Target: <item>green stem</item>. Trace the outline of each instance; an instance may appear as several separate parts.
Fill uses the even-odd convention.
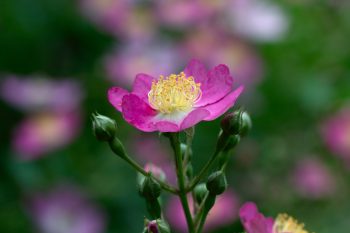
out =
[[[206,210],[201,214],[200,222],[198,227],[196,233],[201,233],[203,229],[205,222],[207,216],[209,212],[210,211]]]
[[[124,146],[123,145],[120,140],[116,137],[113,138],[113,139],[108,142],[111,149],[116,155],[120,157],[124,160],[136,170],[145,176],[148,176],[148,172],[144,170],[141,166],[130,157],[125,150]],[[153,176],[153,177],[160,185],[163,189],[171,193],[176,194],[178,193],[178,190],[165,182],[162,181],[156,177]]]
[[[123,159],[136,170],[142,174],[146,176],[148,175],[148,172],[146,171],[138,164],[132,159],[128,156],[125,156]],[[174,194],[178,194],[178,190],[177,189],[162,181],[156,177],[154,176],[152,176],[160,185],[163,189],[169,192]]]
[[[204,205],[202,210],[199,214],[200,216],[200,220],[196,233],[201,233],[205,224],[206,219],[211,208],[214,206],[216,197],[215,195],[212,195],[209,193],[204,201]]]
[[[177,133],[171,133],[169,138],[170,138],[171,145],[174,151],[175,156],[176,170],[179,188],[179,190],[178,194],[180,198],[185,215],[188,227],[189,233],[194,233],[194,227],[193,222],[188,203],[186,195],[185,186],[184,173],[183,168],[183,164],[180,145],[179,138],[179,134]]]
[[[195,186],[200,182],[206,173],[209,169],[212,164],[216,159],[218,156],[220,152],[220,150],[216,150],[210,159],[204,166],[198,174],[198,175],[194,177],[194,178],[186,189],[186,192],[188,192],[192,191]]]
[[[203,199],[199,207],[198,208],[197,213],[194,220],[194,224],[195,228],[197,226],[202,215],[203,210],[205,203],[205,202],[208,197],[209,193],[207,193]]]

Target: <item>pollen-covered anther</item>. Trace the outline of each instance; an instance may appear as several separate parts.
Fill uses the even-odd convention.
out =
[[[181,71],[180,75],[172,74],[166,77],[160,76],[159,81],[153,81],[151,89],[148,95],[148,99],[151,106],[155,109],[164,114],[169,114],[178,111],[186,111],[190,110],[193,106],[200,98],[202,93],[200,87],[200,83],[195,83],[193,76],[186,77],[185,73]]]
[[[291,217],[286,214],[279,214],[276,219],[274,225],[273,229],[273,233],[308,233],[308,231],[304,230],[304,224],[301,224],[296,220],[292,217]]]

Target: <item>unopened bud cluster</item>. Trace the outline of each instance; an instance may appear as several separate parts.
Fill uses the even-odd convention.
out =
[[[221,127],[224,133],[228,134],[229,135],[237,135],[244,136],[251,130],[252,126],[252,124],[251,119],[249,115],[246,111],[238,110],[231,113],[226,114],[225,116],[221,122]]]

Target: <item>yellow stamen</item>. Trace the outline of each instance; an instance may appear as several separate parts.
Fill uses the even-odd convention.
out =
[[[151,89],[148,95],[148,99],[151,106],[155,109],[164,114],[169,114],[177,111],[181,111],[185,112],[191,109],[196,101],[198,101],[201,95],[200,83],[195,83],[193,76],[187,77],[182,71],[179,75],[173,74],[169,76],[165,77],[161,75],[158,81],[153,81]]]
[[[279,214],[276,219],[274,224],[273,231],[275,233],[308,233],[308,231],[304,230],[304,224],[299,224],[295,219],[291,217],[286,214]]]

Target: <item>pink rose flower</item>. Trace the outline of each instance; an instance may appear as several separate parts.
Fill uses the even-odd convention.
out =
[[[146,74],[137,74],[131,93],[119,87],[113,87],[109,89],[108,94],[109,101],[116,109],[122,113],[125,120],[130,124],[142,131],[149,132],[157,131],[164,132],[177,132],[193,126],[202,120],[207,121],[214,120],[231,108],[243,90],[242,85],[233,91],[233,79],[227,66],[222,64],[215,67],[211,70],[207,71],[204,65],[196,60],[192,60],[188,65],[185,70],[178,75],[172,74],[167,77],[162,76],[158,79]]]
[[[274,219],[270,217],[266,217],[258,211],[256,204],[252,202],[247,202],[240,208],[239,213],[240,218],[246,232],[247,233],[307,233],[309,232],[304,229],[304,224],[300,223],[292,217],[286,214],[280,214]]]
[[[259,212],[255,203],[249,202],[247,203],[246,203],[240,208],[239,213],[240,218],[243,225],[247,233],[273,233],[273,229],[274,219],[270,217],[266,218],[264,215]]]

